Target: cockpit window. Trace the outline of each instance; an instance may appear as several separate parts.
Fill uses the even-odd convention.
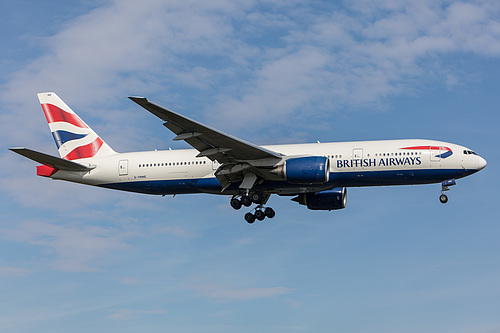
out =
[[[466,155],[470,155],[468,154],[474,155],[478,155],[473,151],[469,150],[465,150],[462,152]]]

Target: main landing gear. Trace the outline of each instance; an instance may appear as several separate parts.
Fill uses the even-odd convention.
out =
[[[448,202],[448,198],[446,194],[444,193],[449,190],[449,186],[456,185],[456,183],[455,179],[449,179],[451,180],[446,180],[442,182],[442,187],[441,194],[439,198],[440,202],[444,204]]]
[[[264,207],[265,201],[266,203],[270,195],[264,195],[260,193],[255,193],[248,195],[244,195],[239,198],[236,196],[231,199],[230,204],[235,210],[239,210],[242,206],[249,207],[254,203],[259,205],[250,212],[246,213],[244,217],[247,222],[251,224],[255,222],[255,220],[262,221],[266,218],[273,218],[275,215],[275,211],[270,207]],[[256,211],[253,214],[252,211]]]

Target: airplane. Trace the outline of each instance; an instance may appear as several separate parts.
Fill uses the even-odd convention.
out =
[[[337,210],[347,207],[347,187],[385,186],[441,183],[440,201],[445,204],[448,200],[446,192],[459,179],[473,174],[486,167],[486,160],[467,147],[440,141],[416,139],[294,144],[261,146],[250,143],[205,125],[155,104],[142,97],[128,97],[134,102],[162,120],[164,126],[175,134],[174,141],[182,140],[194,148],[159,151],[117,153],[53,92],[38,93],[38,97],[59,152],[60,158],[23,147],[8,149],[41,164],[37,169],[38,176],[118,190],[157,195],[170,195],[196,193],[204,193],[230,196],[230,206],[237,210],[255,205],[244,217],[248,224],[274,217],[276,213],[267,203],[272,194],[288,197],[311,210]]]

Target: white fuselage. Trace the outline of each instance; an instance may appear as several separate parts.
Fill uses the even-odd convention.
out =
[[[283,194],[312,192],[339,187],[376,186],[435,183],[450,179],[458,179],[479,171],[486,165],[485,160],[478,156],[469,149],[465,147],[445,142],[429,140],[389,140],[385,141],[370,141],[277,145],[262,147],[289,156],[326,156],[329,161],[329,181],[323,184],[309,185],[295,185],[282,181],[266,181],[255,186],[269,193]],[[199,152],[193,149],[124,153],[83,159],[74,161],[94,168],[87,172],[76,172],[58,171],[50,177],[52,178],[128,191],[151,194],[210,193],[217,194],[234,194],[238,192],[238,186],[233,186],[222,192],[222,188],[214,174],[220,165],[205,157],[196,157]]]

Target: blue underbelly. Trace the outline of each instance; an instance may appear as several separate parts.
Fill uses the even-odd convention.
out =
[[[438,183],[444,180],[455,178],[456,179],[461,178],[476,172],[476,170],[452,169],[423,169],[419,170],[364,171],[344,172],[338,172],[330,173],[330,180],[328,184],[312,185],[307,185],[308,188],[317,187],[319,191],[329,187],[352,187],[375,186],[404,185]],[[237,183],[232,185],[223,193],[221,185],[214,176],[214,178],[178,179],[179,180],[146,180],[103,184],[98,186],[113,189],[140,193],[161,195],[178,194],[201,193],[221,194],[228,194],[238,193],[239,189]],[[273,192],[276,189],[296,188],[301,185],[295,184],[291,184],[284,181],[267,181],[254,187],[257,190]]]

